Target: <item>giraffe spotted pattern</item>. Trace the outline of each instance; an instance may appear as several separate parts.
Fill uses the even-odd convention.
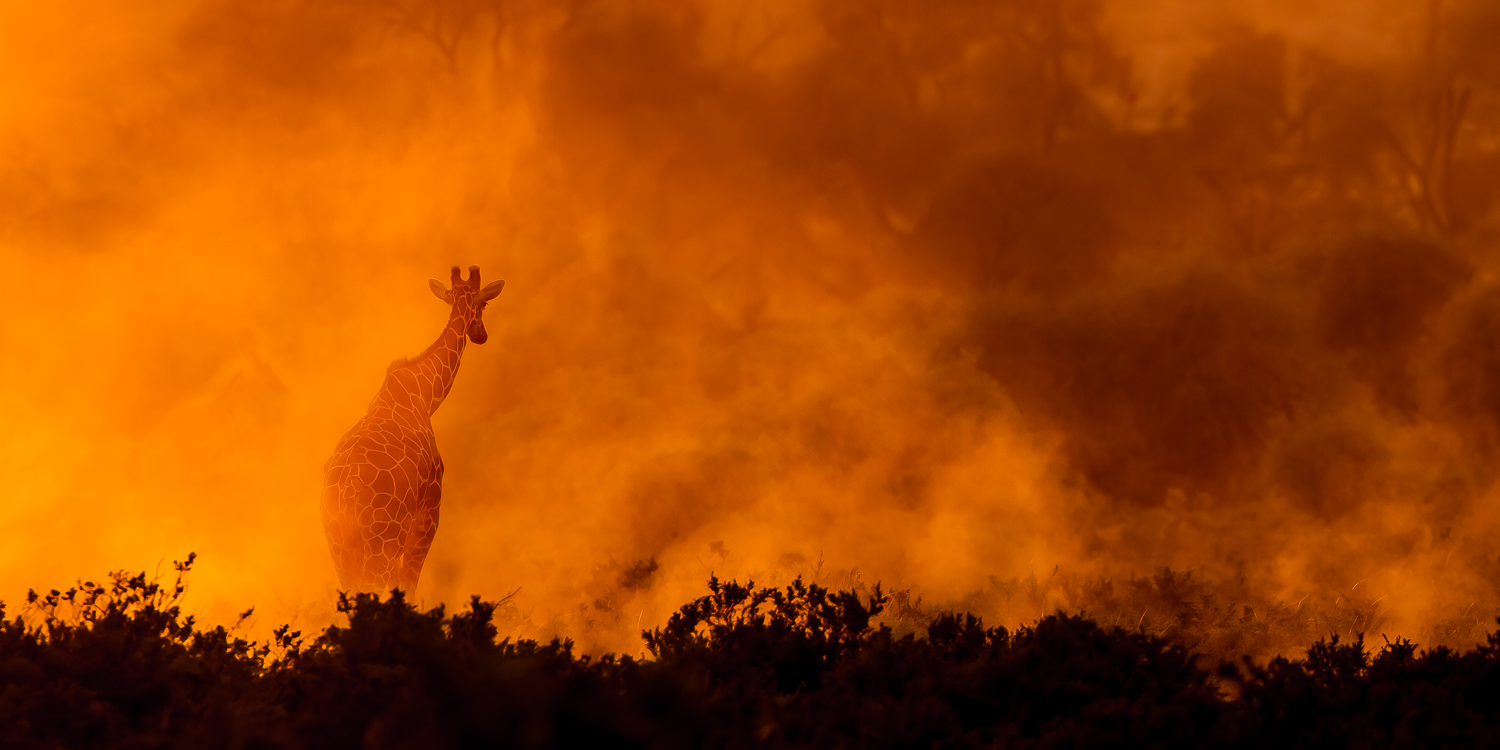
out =
[[[322,522],[342,589],[373,592],[396,587],[409,591],[414,590],[438,526],[443,468],[430,419],[451,389],[467,339],[481,345],[488,338],[481,319],[485,304],[501,292],[503,280],[480,288],[478,266],[470,266],[469,280],[463,280],[458,266],[452,269],[451,290],[435,279],[429,282],[434,294],[452,306],[449,320],[436,342],[415,359],[394,361],[367,412],[340,440],[325,467],[325,481],[321,504]]]

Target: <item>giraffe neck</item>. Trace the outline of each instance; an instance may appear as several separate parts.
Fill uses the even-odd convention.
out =
[[[388,373],[385,383],[376,399],[376,404],[388,406],[409,408],[430,418],[451,390],[467,340],[466,333],[474,318],[473,306],[461,303],[455,304],[447,324],[435,342],[420,354],[408,360],[394,362]]]

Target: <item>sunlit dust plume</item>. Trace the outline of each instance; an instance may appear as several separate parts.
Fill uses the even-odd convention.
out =
[[[441,525],[415,597],[430,604],[510,595],[507,625],[529,635],[569,634],[589,648],[640,652],[638,634],[702,591],[707,576],[896,588],[910,613],[960,606],[1008,624],[1063,606],[1160,629],[1173,596],[1255,627],[1370,630],[1456,644],[1479,636],[1500,612],[1496,459],[1500,454],[1500,287],[1496,287],[1500,12],[1477,0],[1363,4],[1258,1],[1200,4],[1049,0],[989,2],[396,0],[387,3],[186,1],[127,11],[100,2],[0,8],[0,253],[7,281],[0,327],[0,466],[8,478],[0,506],[0,598],[200,553],[190,601],[211,622],[256,605],[259,625],[327,623],[338,585],[317,514],[323,462],[375,393],[390,361],[419,353],[438,336],[448,312],[425,286],[452,266],[478,265],[508,284],[485,315],[489,344],[465,355],[457,385],[433,420],[446,468]]]

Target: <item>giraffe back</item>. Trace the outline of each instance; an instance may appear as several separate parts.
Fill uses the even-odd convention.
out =
[[[356,590],[414,589],[438,523],[443,466],[428,413],[390,396],[393,386],[400,391],[399,367],[393,366],[386,383],[365,416],[340,440],[327,464],[320,512],[342,588]]]

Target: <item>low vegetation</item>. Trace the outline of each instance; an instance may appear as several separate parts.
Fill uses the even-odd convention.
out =
[[[1301,659],[1209,661],[1179,640],[1059,612],[1022,628],[987,627],[970,613],[939,613],[920,630],[899,635],[881,621],[890,597],[880,591],[835,591],[799,580],[779,589],[709,579],[708,594],[682,607],[663,627],[643,632],[649,658],[575,655],[572,642],[499,639],[493,620],[497,604],[474,597],[462,612],[419,611],[400,594],[344,596],[337,607],[347,621],[310,638],[281,627],[266,644],[250,643],[222,627],[202,628],[179,610],[191,556],[170,585],[117,572],[108,582],[29,596],[22,615],[0,622],[0,746],[9,748],[102,747],[778,747],[1369,746],[1494,745],[1500,741],[1500,631],[1472,650],[1420,649],[1405,639],[1384,643],[1372,653],[1362,637],[1318,640]]]

